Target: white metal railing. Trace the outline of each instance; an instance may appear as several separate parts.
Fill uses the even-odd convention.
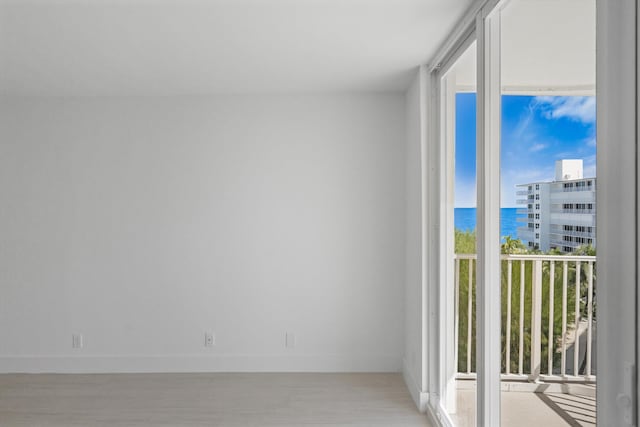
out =
[[[595,303],[595,256],[550,255],[523,255],[502,255],[502,267],[507,270],[502,280],[503,299],[510,303],[503,303],[503,356],[502,380],[573,382],[595,382],[595,366],[591,366],[594,349]],[[476,254],[456,254],[454,258],[455,268],[455,292],[456,334],[459,338],[456,348],[456,359],[458,363],[458,379],[475,377],[473,364],[475,285]],[[530,312],[525,305],[529,295],[531,302]],[[543,372],[542,354],[547,355]],[[463,360],[459,360],[460,349],[464,350]],[[560,313],[560,325],[554,324]],[[461,278],[461,268],[466,270]],[[517,352],[512,356],[512,349]],[[460,300],[462,294],[464,301]]]

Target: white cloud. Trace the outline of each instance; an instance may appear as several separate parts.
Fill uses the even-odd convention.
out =
[[[547,148],[547,144],[539,143],[534,143],[529,149],[530,152],[538,152]]]
[[[518,140],[522,140],[524,136],[525,137],[532,135],[532,131],[529,127],[532,125],[532,121],[534,117],[534,108],[530,105],[526,113],[520,119],[513,133],[513,137]]]
[[[534,98],[534,105],[541,109],[545,118],[552,119],[566,118],[586,124],[594,124],[596,120],[596,102],[595,97],[561,96],[540,96]]]

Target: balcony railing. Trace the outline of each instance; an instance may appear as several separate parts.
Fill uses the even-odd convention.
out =
[[[595,227],[593,227],[591,231],[585,231],[567,230],[555,228],[551,228],[550,234],[552,237],[552,239],[554,235],[560,239],[565,235],[569,236],[578,237],[595,238],[596,236]]]
[[[589,242],[587,238],[582,238],[586,241],[582,242],[578,241],[567,241],[562,238],[551,237],[550,242],[551,244],[561,248],[564,247],[569,247],[575,249],[586,245],[593,244],[593,240]]]
[[[534,228],[524,227],[520,227],[518,228],[517,229],[517,234],[519,238],[523,238],[529,240],[533,238],[535,234],[535,230]]]
[[[595,379],[594,350],[594,331],[596,322],[595,299],[595,277],[596,256],[502,255],[502,380],[594,383]],[[456,351],[458,378],[475,378],[475,254],[458,254],[454,256],[455,268],[455,308],[458,340]]]
[[[593,209],[578,209],[552,208],[551,213],[573,214],[595,214],[596,212],[595,208]]]
[[[518,222],[533,222],[534,220],[534,218],[529,218],[528,216],[526,217],[517,217],[516,220]]]
[[[581,186],[565,187],[561,185],[556,185],[552,187],[552,192],[561,192],[565,193],[576,192],[583,192],[587,191],[591,192],[595,192],[595,185],[587,186],[589,185]]]

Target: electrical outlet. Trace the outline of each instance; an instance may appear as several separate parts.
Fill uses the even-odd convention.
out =
[[[295,348],[295,343],[296,345],[295,338],[295,334],[288,332],[287,331],[285,338],[285,344],[286,348]]]
[[[81,334],[72,334],[72,348],[74,348],[79,349],[83,347],[83,335]]]
[[[211,347],[215,345],[215,334],[214,334],[210,332],[206,332],[205,335],[205,341],[204,343],[205,347]]]

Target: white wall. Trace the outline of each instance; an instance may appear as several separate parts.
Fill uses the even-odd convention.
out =
[[[402,94],[318,96],[250,96],[125,98],[3,98],[0,106],[0,371],[116,372],[125,371],[400,371],[404,340],[405,208],[404,98]],[[215,331],[217,343],[214,348],[204,348],[204,331]],[[71,349],[71,333],[84,334],[84,349]],[[285,349],[286,331],[296,333],[296,348]]]
[[[422,198],[423,186],[422,171],[421,126],[423,110],[421,108],[421,85],[419,72],[417,72],[413,83],[406,93],[406,152],[406,218],[405,303],[405,345],[403,365],[403,373],[408,387],[417,406],[422,410],[426,409],[425,383],[423,385],[423,335],[425,326],[423,320],[423,292],[422,247],[423,217]]]

